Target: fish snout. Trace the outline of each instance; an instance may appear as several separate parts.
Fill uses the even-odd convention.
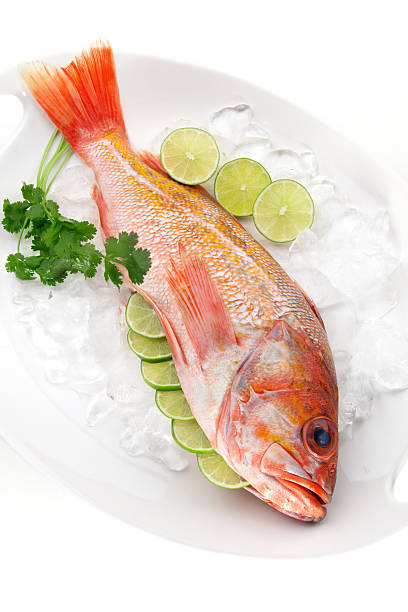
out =
[[[324,505],[330,503],[334,484],[329,481],[326,486],[326,478],[321,479],[320,474],[316,474],[318,480],[324,483],[324,487],[318,482],[311,479],[309,475],[295,458],[285,449],[276,442],[269,446],[262,458],[260,466],[261,472],[274,478],[287,492],[287,506],[286,513],[298,514],[301,520],[318,521],[325,517],[326,511]]]

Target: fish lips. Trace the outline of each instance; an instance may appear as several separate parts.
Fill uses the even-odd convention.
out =
[[[273,443],[267,450],[262,459],[260,468],[263,473],[274,478],[278,484],[286,489],[290,497],[294,496],[299,503],[293,504],[289,501],[284,509],[280,509],[285,513],[305,521],[319,521],[323,519],[326,514],[326,509],[324,505],[330,503],[331,499],[331,493],[327,492],[321,485],[311,479],[299,463],[295,460],[291,454],[287,451],[278,443]]]

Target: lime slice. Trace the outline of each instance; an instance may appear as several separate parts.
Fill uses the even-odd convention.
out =
[[[127,304],[125,316],[128,325],[134,332],[150,338],[164,338],[165,336],[160,322],[152,307],[146,302],[144,298],[137,293],[133,293],[130,297]]]
[[[172,131],[165,139],[162,144],[160,153],[162,165],[171,177],[177,181],[186,184],[193,185],[205,182],[213,175],[217,168],[219,160],[219,151],[215,140],[207,131],[192,127],[182,128]]]
[[[145,361],[141,361],[141,370],[143,378],[147,384],[156,389],[166,391],[177,390],[181,388],[181,387],[173,361],[164,361],[156,363],[152,363]]]
[[[249,483],[240,477],[236,472],[231,469],[225,461],[219,454],[216,453],[211,455],[198,455],[197,457],[199,469],[202,473],[211,483],[224,488],[231,489],[238,489],[249,485]]]
[[[215,453],[208,439],[195,419],[190,421],[174,420],[172,422],[172,433],[175,440],[181,447],[190,452],[198,453],[211,454]]]
[[[288,242],[294,240],[301,231],[311,226],[314,218],[314,207],[313,200],[304,186],[295,181],[288,179],[281,179],[273,182],[262,191],[255,203],[253,211],[254,222],[258,230],[268,239],[275,242]]]
[[[239,217],[251,215],[255,201],[264,188],[271,183],[270,175],[261,164],[251,159],[243,158],[238,158],[225,164],[219,171],[216,178],[214,187],[216,199],[223,206],[232,214]]]
[[[183,392],[181,390],[177,391],[156,391],[155,400],[157,406],[162,413],[169,418],[186,421],[195,419],[194,418]]]
[[[168,360],[172,357],[171,351],[167,341],[165,338],[153,339],[134,332],[131,328],[128,332],[127,337],[128,345],[137,356],[142,359],[149,362],[158,362]]]

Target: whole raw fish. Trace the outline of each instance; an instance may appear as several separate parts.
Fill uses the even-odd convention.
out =
[[[152,265],[141,287],[134,286],[154,307],[160,318],[169,341],[182,387],[194,415],[213,446],[233,469],[251,484],[246,489],[284,514],[306,521],[318,521],[324,517],[334,488],[337,464],[337,387],[334,366],[323,323],[313,303],[270,255],[253,239],[249,233],[202,188],[181,185],[167,176],[153,155],[134,152],[130,147],[122,114],[112,51],[109,45],[101,43],[92,47],[63,69],[39,63],[26,65],[20,70],[27,85],[38,102],[85,162],[93,169],[96,179],[94,193],[105,238],[123,231],[136,231],[139,237],[139,245],[150,250]]]

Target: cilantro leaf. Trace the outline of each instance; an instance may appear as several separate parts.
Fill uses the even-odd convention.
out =
[[[17,233],[21,230],[24,225],[26,218],[27,210],[29,206],[29,203],[25,201],[21,202],[19,201],[12,203],[7,199],[4,202],[3,207],[4,217],[2,221],[2,224],[6,231],[10,233]]]
[[[137,233],[132,232],[128,233],[124,232],[121,232],[118,238],[110,237],[106,240],[105,245],[106,254],[109,259],[122,258],[126,258],[129,254],[134,248],[138,241]]]
[[[150,256],[148,251],[140,248],[135,249],[138,239],[136,232],[127,233],[122,231],[117,238],[113,237],[109,237],[105,243],[106,256],[105,263],[105,279],[110,279],[119,287],[118,276],[111,266],[115,263],[123,265],[128,270],[130,280],[138,285],[143,282],[144,277],[151,265]]]
[[[110,262],[109,259],[105,258],[105,264],[104,277],[106,281],[110,280],[119,288],[123,282],[121,274],[119,270],[116,265]]]
[[[37,204],[41,204],[43,200],[44,196],[43,190],[39,187],[35,187],[31,184],[28,185],[24,183],[21,189],[22,194],[25,200],[32,204],[32,205]]]
[[[39,265],[35,270],[43,284],[54,286],[58,283],[62,283],[66,278],[71,268],[71,261],[67,258],[61,258],[57,256],[53,256],[49,257],[42,257]]]
[[[44,221],[48,218],[42,205],[43,204],[36,203],[28,208],[27,213],[27,217],[31,220],[40,220]]]
[[[101,263],[103,257],[93,244],[88,243],[86,244],[82,244],[73,249],[71,254],[72,260],[72,267],[71,272],[80,272],[84,274],[84,276],[89,278],[95,276],[98,265]]]
[[[95,226],[90,223],[86,221],[76,221],[73,228],[75,233],[82,242],[90,240],[95,236],[97,230]]]
[[[34,274],[32,270],[27,263],[25,257],[20,253],[14,253],[16,254],[11,254],[7,257],[6,268],[7,272],[14,272],[17,278],[24,280],[30,280],[34,278]]]
[[[144,277],[148,271],[151,265],[151,260],[149,251],[145,249],[139,248],[134,250],[124,262],[124,264],[128,271],[130,279],[133,283],[140,284],[143,282]]]

